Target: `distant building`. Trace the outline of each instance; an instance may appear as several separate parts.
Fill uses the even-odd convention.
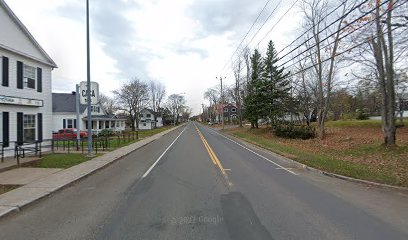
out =
[[[153,110],[145,108],[140,113],[139,124],[139,129],[144,130],[157,128],[163,126],[163,119],[162,114],[158,112],[154,112]]]
[[[76,128],[86,132],[87,129],[87,105],[80,104],[80,123],[78,127],[76,116],[76,95],[73,93],[52,93],[53,105],[53,124],[52,124],[54,132],[64,128]],[[93,134],[97,134],[105,129],[110,130],[116,132],[121,132],[125,130],[126,118],[113,115],[106,114],[101,104],[91,105],[92,121],[92,130]]]
[[[238,118],[237,111],[237,107],[234,105],[230,103],[226,104],[217,104],[215,107],[216,116],[215,120],[217,123],[221,123],[222,121],[222,115],[224,118],[224,122],[232,122],[232,121],[237,119]]]
[[[20,145],[25,142],[43,141],[52,137],[52,118],[51,71],[58,66],[43,49],[23,24],[4,1],[0,0],[0,131],[0,152],[2,146],[5,147],[5,155],[14,155],[13,151],[15,144]]]

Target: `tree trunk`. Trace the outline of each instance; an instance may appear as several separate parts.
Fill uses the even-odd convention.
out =
[[[388,46],[385,40],[384,33],[381,25],[380,12],[380,5],[378,1],[376,7],[376,30],[377,36],[371,40],[373,48],[376,62],[379,81],[380,91],[382,95],[382,108],[381,110],[383,123],[382,124],[382,128],[384,136],[384,143],[387,147],[394,146],[396,142],[395,110],[395,103],[394,74],[393,63],[394,59],[393,52],[393,43],[391,19],[391,14],[394,1],[390,0],[388,9],[387,20],[386,19],[387,24]]]

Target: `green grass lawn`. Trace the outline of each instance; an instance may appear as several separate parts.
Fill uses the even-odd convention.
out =
[[[56,153],[54,154],[48,154],[43,156],[40,161],[36,162],[33,167],[48,168],[63,168],[65,169],[74,166],[83,162],[87,161],[88,159],[85,154],[73,153]]]

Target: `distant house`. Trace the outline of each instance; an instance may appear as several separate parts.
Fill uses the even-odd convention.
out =
[[[232,122],[232,121],[237,119],[238,118],[237,111],[237,107],[234,105],[230,103],[226,104],[217,104],[215,107],[216,117],[215,121],[218,123],[221,123],[222,121],[222,115],[224,118],[224,122]]]
[[[58,66],[55,63],[39,44],[24,25],[3,0],[0,0],[0,152],[3,146],[5,150],[5,156],[12,155],[15,144],[20,145],[28,142],[41,141],[52,138],[51,124],[52,120],[52,100],[51,96],[52,78],[52,70]]]
[[[162,114],[158,112],[154,112],[153,110],[145,108],[146,109],[141,110],[140,114],[139,123],[139,129],[144,130],[152,129],[156,128],[164,126],[163,125],[163,119]]]
[[[76,98],[75,93],[52,93],[53,107],[53,130],[54,132],[64,128],[77,128],[83,131],[87,131],[87,106],[83,104],[80,104],[80,124],[77,124],[76,115]],[[92,133],[97,134],[105,129],[110,130],[116,132],[121,132],[125,130],[126,118],[113,115],[106,114],[101,104],[91,105],[92,119]]]

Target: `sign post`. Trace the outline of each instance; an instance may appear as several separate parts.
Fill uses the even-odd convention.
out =
[[[87,106],[87,118],[88,122],[87,126],[88,134],[88,156],[92,157],[92,125],[91,106],[94,105],[98,104],[99,100],[99,86],[97,82],[89,82],[82,81],[84,82],[80,82],[79,89],[79,102],[82,104],[86,104]]]

